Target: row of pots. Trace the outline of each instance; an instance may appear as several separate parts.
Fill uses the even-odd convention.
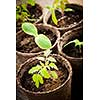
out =
[[[23,84],[24,84],[23,77],[29,68],[39,62],[36,58],[38,56],[42,55],[43,53],[43,51],[39,48],[36,45],[34,41],[34,37],[30,36],[26,34],[21,30],[17,31],[16,38],[16,58],[17,68],[16,66],[17,72],[17,99],[20,100],[47,100],[45,99],[52,100],[50,99],[55,100],[55,99],[62,100],[71,100],[71,88],[73,87],[77,86],[75,84],[77,79],[75,79],[76,78],[80,75],[80,70],[82,71],[82,65],[83,60],[82,56],[80,57],[72,57],[66,53],[66,50],[69,50],[70,52],[69,48],[65,48],[65,51],[63,48],[64,44],[65,44],[74,39],[77,38],[82,41],[83,35],[82,18],[76,23],[72,23],[65,28],[66,27],[61,28],[51,25],[53,24],[48,23],[50,16],[48,13],[46,16],[43,16],[43,21],[41,20],[37,22],[34,23],[37,28],[39,33],[45,34],[51,41],[53,46],[52,47],[52,52],[51,56],[53,56],[57,61],[59,66],[59,63],[66,71],[66,73],[64,73],[66,77],[66,80],[56,88],[55,89],[46,91],[38,92],[31,91],[25,88]],[[74,8],[81,12],[78,13],[82,16],[82,7],[78,5],[74,4],[69,4],[69,6]],[[75,76],[74,80],[74,82],[72,82],[71,81],[73,76]],[[40,23],[38,22],[44,22],[44,24]],[[64,18],[60,18],[61,21]],[[73,70],[73,74],[72,76],[72,72]],[[71,86],[72,83],[73,83],[72,87]],[[48,14],[49,16],[49,17],[47,16]],[[67,77],[66,75],[67,73]],[[80,79],[79,80],[80,82]]]

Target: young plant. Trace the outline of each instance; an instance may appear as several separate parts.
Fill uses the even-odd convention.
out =
[[[27,9],[27,4],[30,4],[31,6],[35,6],[35,0],[30,0],[24,1],[25,0],[21,1],[23,2],[23,4],[16,6],[16,20],[22,20],[20,21],[24,22],[28,20],[33,21],[36,19],[32,19],[28,18],[30,17],[30,14],[28,10]]]
[[[64,47],[65,47],[70,44],[74,43],[76,48],[77,45],[78,46],[80,51],[81,51],[81,47],[83,46],[83,42],[81,42],[77,39],[76,39],[74,40],[73,40],[64,45]]]
[[[38,60],[40,60],[39,64],[37,64],[37,65],[32,67],[28,72],[28,74],[31,74],[32,75],[32,79],[35,84],[36,87],[39,88],[40,84],[44,84],[44,79],[50,79],[54,80],[58,78],[58,76],[56,72],[58,69],[58,68],[55,63],[56,62],[55,58],[54,58],[51,56],[49,56],[51,52],[50,49],[46,49],[48,50],[44,51],[44,56],[40,57],[37,57]]]
[[[31,35],[35,37],[35,42],[41,49],[45,49],[44,54],[45,55],[41,57],[37,57],[38,60],[40,60],[39,64],[36,64],[38,65],[32,67],[28,72],[28,73],[32,75],[32,79],[35,84],[35,85],[38,89],[41,83],[42,85],[44,82],[44,78],[47,79],[51,78],[52,79],[57,79],[58,77],[58,76],[55,70],[59,70],[58,69],[55,63],[56,62],[55,57],[54,59],[51,55],[50,57],[51,50],[49,49],[52,47],[51,40],[50,42],[49,38],[42,34],[38,34],[38,31],[36,27],[31,23],[26,22],[22,24],[22,30],[27,34]]]
[[[60,9],[62,14],[64,17],[64,11],[68,12],[69,11],[75,11],[73,9],[66,7],[66,4],[69,4],[68,0],[54,0],[54,2],[52,6],[47,6],[47,10],[48,8],[49,10],[50,11],[52,16],[52,20],[56,26],[58,23],[58,22],[55,12],[55,10],[59,9],[59,11]]]

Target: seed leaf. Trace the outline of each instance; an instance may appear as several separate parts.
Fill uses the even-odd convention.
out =
[[[22,29],[26,34],[31,35],[36,37],[37,35],[38,37],[38,32],[36,27],[31,23],[27,22],[24,22],[22,25]]]
[[[46,68],[43,68],[40,72],[40,73],[43,77],[48,79],[49,77],[50,79],[50,74],[48,72]]]
[[[50,73],[53,78],[56,79],[58,78],[58,76],[56,72],[55,71],[51,71]]]
[[[50,67],[55,69],[58,70],[58,69],[55,63],[50,63],[49,65]]]
[[[35,39],[35,43],[42,49],[47,49],[51,48],[52,45],[50,40],[49,39],[49,38],[42,34],[39,34]]]

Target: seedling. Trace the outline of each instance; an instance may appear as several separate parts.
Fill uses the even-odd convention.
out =
[[[49,49],[52,47],[51,42],[49,39],[49,38],[42,34],[38,34],[38,31],[36,27],[31,23],[26,22],[22,24],[22,30],[27,34],[31,35],[35,37],[35,42],[41,49],[45,49],[44,54],[44,56],[42,57],[37,57],[38,60],[40,60],[39,64],[36,64],[38,65],[32,67],[28,72],[28,74],[31,74],[32,75],[32,79],[35,84],[36,87],[39,88],[39,85],[44,83],[44,78],[47,79],[51,79],[49,78],[53,79],[57,79],[58,77],[58,76],[55,70],[59,70],[58,69],[55,63],[56,62],[55,57],[54,59],[51,55],[50,57],[51,50]]]
[[[47,10],[48,8],[49,10],[50,11],[52,16],[52,20],[56,26],[58,23],[58,22],[55,12],[55,10],[59,9],[59,11],[60,9],[62,14],[64,17],[64,11],[68,12],[69,11],[75,11],[72,9],[67,7],[67,9],[65,5],[70,3],[67,1],[69,0],[54,0],[54,2],[52,6],[47,6]]]
[[[35,6],[35,0],[28,0],[24,2],[24,0],[23,1],[24,3],[20,5],[16,6],[16,20],[22,20],[20,21],[24,22],[28,20],[31,21],[35,21],[35,19],[30,19],[29,16],[30,18],[30,13],[27,9],[27,4],[30,4],[31,6]]]
[[[54,80],[58,78],[58,76],[56,72],[58,69],[58,68],[55,63],[56,62],[55,57],[54,59],[51,55],[50,57],[49,55],[51,52],[49,48],[48,50],[44,51],[44,56],[42,57],[37,57],[38,60],[40,60],[39,64],[37,64],[37,65],[32,67],[28,72],[28,74],[31,74],[32,75],[32,79],[35,84],[36,87],[39,88],[40,84],[44,84],[44,79],[50,79]]]
[[[77,39],[73,40],[64,45],[64,47],[68,46],[70,44],[74,43],[75,45],[76,48],[78,45],[80,52],[81,50],[82,45],[83,47],[83,42],[81,42]]]

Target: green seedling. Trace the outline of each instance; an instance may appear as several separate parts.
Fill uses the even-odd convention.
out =
[[[47,6],[46,8],[50,10],[48,11],[50,11],[52,16],[52,20],[55,25],[58,25],[58,21],[55,13],[55,10],[59,9],[60,10],[61,10],[63,17],[64,15],[64,11],[68,12],[71,11],[75,11],[72,9],[67,7],[67,9],[65,5],[70,3],[67,1],[69,0],[54,0],[54,2],[52,6]]]
[[[37,30],[36,26],[31,23],[27,22],[24,22],[22,25],[22,30],[27,34],[35,37],[35,42],[38,46],[39,47],[42,49],[46,49],[44,50],[49,49],[53,46],[52,45],[51,42],[48,37],[43,34],[38,34],[38,30]]]
[[[57,73],[55,72],[59,69],[58,68],[55,63],[56,61],[56,59],[51,56],[50,55],[51,51],[50,48],[52,47],[51,40],[50,42],[49,38],[42,34],[38,34],[38,31],[36,27],[32,23],[24,22],[22,25],[22,30],[27,34],[35,37],[35,42],[38,46],[39,47],[42,49],[45,49],[44,54],[44,56],[40,57],[38,57],[36,58],[40,61],[38,65],[37,63],[37,65],[32,67],[28,72],[28,74],[31,74],[32,75],[32,79],[35,84],[36,87],[39,88],[40,84],[44,84],[44,79],[51,79],[49,78],[53,79],[57,79],[58,77]]]
[[[32,75],[32,79],[35,84],[36,87],[39,88],[40,84],[44,84],[44,79],[50,79],[54,80],[58,78],[58,76],[56,72],[58,69],[58,68],[55,63],[56,62],[55,58],[54,58],[51,56],[49,56],[51,52],[50,48],[49,50],[48,48],[45,52],[44,50],[44,56],[40,57],[38,57],[36,58],[40,61],[38,65],[37,63],[37,65],[32,67],[28,72],[28,74],[31,74]]]
[[[82,45],[83,47],[83,42],[81,42],[77,39],[76,39],[72,41],[71,41],[64,45],[64,47],[65,47],[70,44],[75,43],[75,47],[78,46],[79,46],[79,48],[80,50]]]
[[[28,20],[31,21],[35,21],[35,19],[29,19],[30,15],[29,11],[27,9],[27,4],[30,4],[31,6],[35,6],[35,0],[28,0],[24,2],[24,0],[23,0],[23,4],[16,6],[16,20],[22,20],[20,21],[24,22]]]

